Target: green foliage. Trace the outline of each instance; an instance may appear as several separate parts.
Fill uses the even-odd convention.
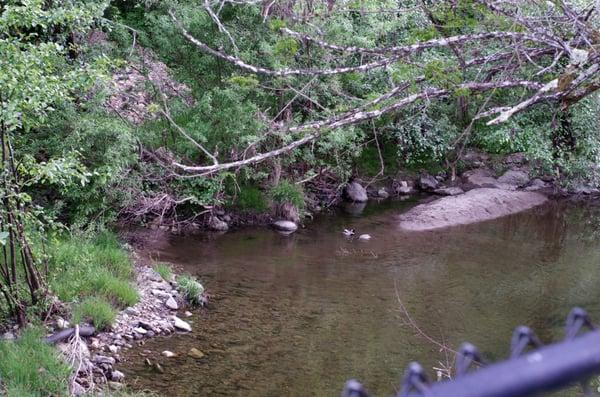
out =
[[[279,204],[286,203],[290,203],[294,205],[300,212],[305,208],[304,193],[301,186],[287,180],[281,180],[278,185],[274,186],[270,191],[270,195],[273,201]]]
[[[117,313],[111,304],[106,299],[99,297],[88,297],[83,300],[74,306],[72,314],[72,321],[75,323],[80,323],[83,321],[89,321],[99,330],[106,330],[112,325],[116,317]]]
[[[153,270],[160,275],[162,279],[166,281],[170,281],[173,275],[171,269],[169,265],[165,263],[157,263],[153,266]]]
[[[201,298],[204,291],[204,288],[201,283],[197,281],[194,277],[187,275],[181,275],[177,277],[177,287],[178,291],[182,294],[189,303],[195,305],[201,304]]]
[[[0,389],[4,388],[6,397],[47,396],[68,396],[67,379],[70,373],[70,369],[58,355],[57,351],[51,346],[43,342],[44,333],[42,329],[36,328],[26,328],[16,341],[0,341],[0,378],[1,382]]]
[[[261,190],[256,187],[252,186],[241,186],[239,192],[236,192],[235,199],[232,204],[243,211],[251,211],[259,213],[267,210],[268,206],[267,202]]]

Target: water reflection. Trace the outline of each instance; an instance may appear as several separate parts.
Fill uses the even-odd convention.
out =
[[[430,232],[401,232],[396,226],[395,216],[399,211],[398,206],[380,212],[368,206],[361,217],[345,214],[322,218],[289,237],[266,230],[247,230],[215,237],[201,236],[171,239],[155,252],[155,257],[178,264],[201,278],[215,297],[211,309],[194,315],[194,334],[150,341],[143,348],[166,369],[164,374],[152,373],[144,366],[141,349],[131,352],[124,370],[139,386],[178,396],[214,395],[299,396],[337,395],[345,380],[352,377],[362,380],[374,395],[392,395],[408,362],[416,359],[429,369],[446,359],[438,348],[417,335],[405,322],[398,303],[399,298],[425,333],[452,346],[469,339],[492,361],[507,356],[512,329],[518,324],[529,324],[545,342],[560,338],[565,315],[573,304],[585,306],[595,318],[600,319],[598,210],[551,204],[528,212],[480,224]],[[340,233],[345,226],[374,236],[370,242],[350,241]],[[206,352],[206,359],[197,361],[184,355],[191,346]],[[162,359],[158,353],[166,349],[184,353],[177,359]]]

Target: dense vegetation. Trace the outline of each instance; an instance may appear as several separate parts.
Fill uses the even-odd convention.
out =
[[[519,8],[480,0],[398,2],[389,0],[324,1],[308,0],[264,1],[9,0],[0,3],[0,139],[2,166],[0,177],[0,319],[15,320],[22,325],[45,317],[54,309],[54,296],[71,306],[74,320],[88,319],[101,328],[109,325],[118,309],[135,303],[130,260],[108,229],[119,220],[178,227],[209,222],[211,214],[226,208],[238,213],[256,215],[294,210],[297,214],[332,204],[339,196],[340,188],[352,177],[394,178],[398,174],[430,170],[454,176],[468,147],[499,155],[523,151],[541,174],[553,175],[562,184],[600,183],[600,106],[597,45],[600,40],[599,12],[585,1],[524,2]],[[0,376],[7,377],[11,369],[0,366]],[[183,277],[182,288],[197,288]],[[0,353],[11,354],[10,347],[0,345]],[[158,267],[163,277],[170,277],[167,268]]]

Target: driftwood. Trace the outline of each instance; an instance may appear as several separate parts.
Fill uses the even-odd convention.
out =
[[[44,338],[44,342],[51,344],[55,344],[60,342],[69,338],[75,334],[76,330],[75,328],[67,328],[69,329],[62,330],[49,336]],[[95,331],[96,331],[94,327],[90,326],[79,326],[79,335],[85,337],[94,335]]]

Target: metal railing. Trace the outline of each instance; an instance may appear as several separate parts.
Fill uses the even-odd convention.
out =
[[[510,359],[489,365],[485,364],[474,345],[467,343],[463,344],[457,352],[453,378],[445,381],[429,383],[421,365],[415,362],[409,364],[396,397],[524,397],[561,389],[580,383],[586,396],[594,395],[588,383],[592,376],[600,373],[600,333],[591,322],[586,311],[580,308],[573,308],[567,317],[565,337],[562,341],[543,346],[528,326],[520,326],[515,329],[511,342]],[[342,393],[342,397],[369,397],[365,389],[357,380],[348,380]],[[591,331],[578,336],[582,328],[587,328]],[[474,363],[480,364],[480,368],[471,370]],[[526,352],[528,346],[534,349]]]

